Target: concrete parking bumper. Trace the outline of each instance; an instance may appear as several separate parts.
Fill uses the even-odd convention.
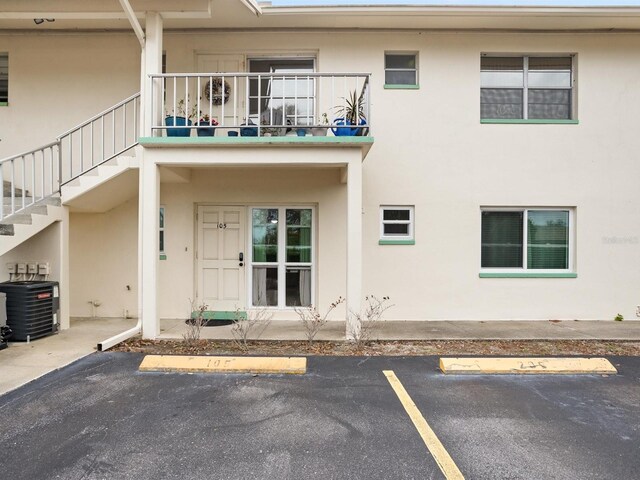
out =
[[[528,357],[489,358],[485,357],[459,357],[455,358],[440,358],[440,370],[446,374],[569,374],[573,375],[580,374],[618,374],[616,369],[606,358],[580,358],[570,357],[562,358]]]
[[[169,355],[146,355],[140,365],[138,370],[148,372],[174,372],[197,373],[240,373],[263,374],[305,374],[307,362],[306,357],[244,357],[222,356],[191,356]]]

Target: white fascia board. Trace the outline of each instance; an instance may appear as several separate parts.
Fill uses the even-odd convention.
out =
[[[412,16],[418,14],[434,16],[517,16],[525,15],[564,16],[607,17],[640,16],[640,7],[545,7],[517,6],[505,7],[433,6],[404,5],[386,6],[371,5],[367,6],[315,6],[281,7],[269,5],[262,5],[262,15],[323,15],[340,14],[368,16],[381,16],[385,15],[404,16]]]

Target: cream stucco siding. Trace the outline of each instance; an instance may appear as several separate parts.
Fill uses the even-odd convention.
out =
[[[164,33],[168,72],[194,72],[197,53],[232,53],[256,56],[305,54],[317,57],[318,72],[371,72],[373,146],[363,164],[363,294],[389,295],[395,305],[387,317],[402,320],[612,319],[617,313],[633,319],[640,300],[640,239],[639,138],[636,125],[640,102],[640,33],[500,33],[411,31],[339,32]],[[194,205],[201,203],[237,205],[270,204],[317,204],[318,244],[317,295],[321,307],[346,292],[346,190],[337,167],[186,166],[192,170],[186,183],[161,183],[160,203],[166,207],[166,260],[159,261],[158,310],[161,317],[184,317],[194,290]],[[10,53],[10,107],[0,107],[1,138],[0,153],[8,155],[50,141],[58,133],[139,89],[139,50],[133,34],[59,35],[49,36],[0,36],[0,50]],[[576,54],[576,125],[500,125],[480,123],[480,53],[549,54]],[[480,278],[480,208],[485,207],[567,207],[575,209],[575,278]],[[127,202],[104,214],[71,214],[71,285],[72,315],[87,316],[91,298],[103,299],[102,315],[121,316],[124,309],[137,312],[137,202]],[[379,205],[415,205],[415,245],[379,245]],[[416,51],[419,56],[419,90],[384,90],[384,51]],[[180,161],[184,150],[157,148],[151,161]],[[35,116],[55,117],[60,118],[39,127],[33,135],[26,130]],[[238,148],[228,155],[248,158],[254,150]],[[274,149],[259,155],[275,159],[281,150]],[[202,148],[197,161],[206,163],[207,149]],[[313,147],[318,152],[329,152],[325,147]]]

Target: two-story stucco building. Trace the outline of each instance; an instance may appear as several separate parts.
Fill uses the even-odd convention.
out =
[[[533,1],[522,7],[425,2],[421,5],[319,6],[248,0],[122,0],[118,2],[33,0],[29,2],[5,1],[0,19],[0,151],[4,201],[0,280],[11,278],[4,264],[46,261],[61,290],[62,328],[69,327],[69,316],[89,316],[95,308],[104,317],[140,316],[144,336],[156,337],[160,318],[187,318],[190,298],[220,313],[266,305],[278,319],[294,319],[293,306],[315,304],[324,307],[341,295],[348,300],[334,316],[335,320],[358,308],[367,293],[393,298],[390,320],[612,319],[617,313],[632,319],[640,302],[640,188],[640,137],[636,131],[636,112],[640,111],[640,7],[549,7]],[[42,197],[49,207],[30,213]]]

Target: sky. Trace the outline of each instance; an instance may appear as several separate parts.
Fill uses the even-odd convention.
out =
[[[412,5],[439,6],[548,6],[571,7],[614,7],[618,6],[627,7],[640,7],[640,0],[525,0],[271,0],[273,6],[310,6],[333,5]]]

